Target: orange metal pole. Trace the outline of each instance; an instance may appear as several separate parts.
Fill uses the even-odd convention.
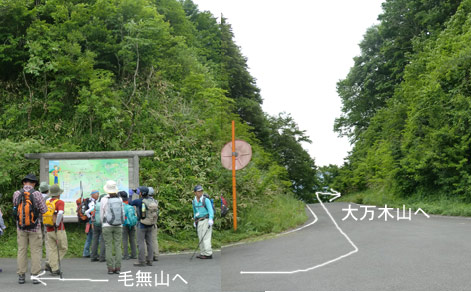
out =
[[[236,195],[236,168],[235,161],[236,163],[235,148],[235,121],[232,121],[232,174],[233,194],[233,226],[234,230],[237,230],[237,214]]]

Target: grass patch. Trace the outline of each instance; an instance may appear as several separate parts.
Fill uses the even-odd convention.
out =
[[[308,218],[304,210],[305,204],[287,195],[279,195],[273,197],[267,205],[256,205],[245,209],[239,213],[238,224],[238,230],[234,231],[231,229],[219,230],[218,223],[213,231],[213,237],[212,242],[213,248],[218,249],[225,245],[242,241],[252,241],[264,239],[282,231],[290,229],[303,224]],[[168,252],[191,251],[197,247],[198,239],[194,228],[189,228],[172,235],[161,232],[158,236],[160,252]],[[82,257],[83,248],[86,239],[85,228],[85,224],[66,223],[66,229],[68,241],[68,251],[65,258],[78,257]],[[0,237],[0,257],[17,257],[16,227],[10,223],[4,236]],[[45,259],[45,248],[42,255]]]
[[[464,216],[471,217],[471,204],[462,202],[458,199],[443,197],[435,198],[419,196],[420,195],[413,195],[407,198],[402,198],[395,196],[390,192],[381,189],[377,190],[370,189],[365,191],[354,193],[342,197],[336,201],[351,202],[359,204],[381,206],[389,205],[387,207],[398,208],[402,208],[403,205],[414,210],[420,208],[428,214],[455,216]]]
[[[212,247],[218,249],[225,245],[242,241],[251,241],[264,239],[272,235],[297,226],[304,223],[308,218],[304,210],[305,204],[289,196],[276,196],[270,202],[269,206],[264,206],[258,205],[245,209],[238,220],[238,227],[237,231],[230,230],[219,230],[216,228],[213,232]],[[190,229],[181,232],[172,236],[163,233],[159,235],[159,248],[161,252],[174,252],[186,250],[193,250],[197,247],[198,239],[194,229]]]

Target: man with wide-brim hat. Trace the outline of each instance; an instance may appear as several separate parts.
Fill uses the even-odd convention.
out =
[[[28,182],[30,183],[34,183],[34,187],[35,186],[38,184],[38,180],[36,176],[33,174],[29,174],[27,175],[23,178],[22,183]]]
[[[50,191],[51,198],[47,201],[55,205],[55,211],[54,216],[56,216],[55,222],[55,226],[47,226],[47,246],[48,260],[46,264],[45,270],[49,271],[53,275],[61,275],[60,262],[64,257],[68,249],[68,244],[67,237],[63,220],[63,216],[65,208],[65,202],[62,200],[60,200],[60,196],[64,191],[56,184],[50,186]]]
[[[19,277],[18,284],[24,284],[26,279],[25,273],[26,274],[28,267],[28,247],[29,245],[31,256],[31,275],[38,275],[41,270],[42,244],[42,234],[41,229],[40,214],[44,214],[47,210],[45,203],[40,192],[35,190],[34,188],[38,182],[37,177],[33,174],[27,174],[22,180],[23,188],[16,191],[13,195],[13,205],[19,214],[19,208],[23,198],[29,197],[33,208],[38,216],[30,221],[29,227],[21,226],[18,221],[19,217],[17,217],[17,243],[18,247],[17,258],[17,273]],[[33,280],[33,284],[39,284],[39,280]]]

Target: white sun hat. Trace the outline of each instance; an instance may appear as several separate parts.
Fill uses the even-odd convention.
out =
[[[114,193],[118,193],[117,183],[116,182],[112,180],[108,180],[105,185],[104,188],[105,192],[113,194]]]

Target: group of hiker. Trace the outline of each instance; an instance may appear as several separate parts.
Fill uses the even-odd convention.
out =
[[[87,238],[85,242],[83,253],[83,258],[90,258],[92,262],[106,262],[108,274],[119,274],[121,270],[121,260],[138,259],[133,265],[139,267],[152,266],[154,261],[158,261],[159,253],[157,237],[157,223],[159,212],[158,201],[154,199],[155,192],[152,187],[142,186],[128,193],[119,189],[116,181],[108,180],[103,188],[105,193],[101,195],[96,189],[90,193],[90,198],[81,198],[77,200],[77,212],[79,221],[86,223]],[[59,198],[64,191],[56,184],[50,186],[44,181],[39,186],[39,192],[35,188],[39,182],[36,176],[29,173],[22,181],[23,187],[14,193],[13,198],[14,215],[16,219],[18,252],[17,257],[18,284],[25,284],[28,265],[28,246],[31,254],[31,275],[36,276],[43,270],[47,271],[52,275],[62,277],[61,262],[68,250],[67,237],[64,222],[64,212],[65,202]],[[197,230],[200,253],[196,258],[205,259],[212,259],[211,239],[214,220],[214,207],[209,197],[204,193],[201,184],[193,188],[195,196],[192,201],[194,226]],[[46,247],[46,255],[45,266],[41,269],[42,248],[44,243]],[[0,236],[5,228],[0,212]],[[33,284],[41,283],[34,276]],[[137,234],[137,250],[136,247],[136,232]]]

